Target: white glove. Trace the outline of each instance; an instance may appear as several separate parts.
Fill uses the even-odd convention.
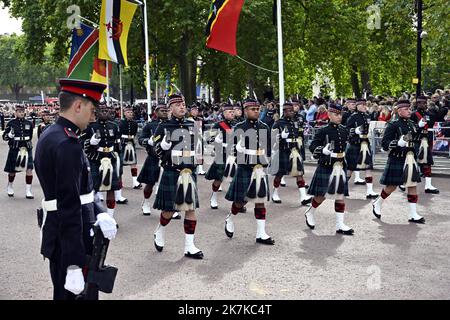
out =
[[[218,133],[216,136],[214,141],[216,142],[214,143],[222,144],[223,142],[222,133]]]
[[[322,152],[323,154],[328,156],[332,154],[332,151],[329,150],[330,144],[328,143],[322,150]]]
[[[362,132],[360,128],[361,127],[357,127],[356,129],[355,127],[355,133],[359,135],[363,133]]]
[[[11,130],[8,134],[8,136],[11,140],[12,139],[16,136],[15,135]]]
[[[281,138],[286,139],[289,137],[289,131],[285,128],[281,133]]]
[[[147,139],[146,140],[146,144],[150,146],[154,146],[154,142],[152,137],[151,137]]]
[[[161,142],[161,148],[166,151],[170,149],[172,145],[172,142],[171,141],[167,142],[166,140],[166,136],[164,136],[163,140]]]
[[[69,291],[76,295],[80,294],[84,289],[85,284],[84,277],[82,271],[82,269],[77,266],[72,265],[67,268],[67,272],[65,281],[64,288]]]
[[[405,147],[407,146],[407,142],[404,140],[404,136],[401,136],[397,143],[398,146],[401,147]]]
[[[95,136],[97,135],[95,134],[91,137],[90,142],[90,144],[94,146],[98,145],[101,139],[99,139]]]
[[[105,213],[101,213],[97,215],[97,220],[94,225],[95,226],[100,226],[100,228],[105,238],[109,240],[111,240],[115,238],[117,231],[117,224],[114,218],[112,218],[109,214]]]
[[[423,118],[419,121],[418,125],[421,129],[422,128],[427,124],[427,121]]]
[[[244,143],[245,143],[244,141],[240,140],[236,146],[236,150],[240,153],[243,153],[245,151],[245,147]]]

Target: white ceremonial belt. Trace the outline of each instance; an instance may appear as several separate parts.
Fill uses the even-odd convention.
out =
[[[188,157],[190,157],[195,156],[195,151],[185,150],[172,150],[171,152],[171,156]]]
[[[344,158],[345,156],[345,152],[341,152],[343,153],[331,153],[330,157],[331,156],[333,158]]]
[[[128,139],[134,139],[135,136],[133,135],[121,135],[121,138]]]
[[[286,142],[291,143],[297,142],[297,139],[292,139],[288,138],[290,139],[286,139],[285,138]]]
[[[57,201],[55,198],[54,200],[44,201],[42,203],[43,209],[48,212],[53,211],[57,211]],[[84,205],[95,202],[94,201],[94,191],[92,191],[92,192],[88,194],[80,195],[80,199],[81,205]]]
[[[97,151],[99,152],[103,152],[107,153],[108,152],[112,152],[114,151],[114,147],[99,147]]]
[[[14,137],[14,141],[26,141],[30,140],[30,137]]]
[[[244,152],[244,154],[248,155],[257,156],[261,156],[265,154],[265,150],[263,149],[253,150],[245,149]]]
[[[228,147],[228,144],[226,143],[222,143],[222,147]]]

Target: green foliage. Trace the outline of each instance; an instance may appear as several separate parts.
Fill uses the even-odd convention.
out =
[[[288,0],[282,1],[286,94],[312,95],[311,82],[319,69],[334,78],[337,96],[346,96],[364,90],[378,94],[397,94],[403,90],[413,91],[412,79],[416,72],[416,31],[413,25],[415,0]],[[211,4],[211,0],[148,0],[150,47],[151,55],[156,56],[159,63],[152,68],[152,78],[164,79],[168,73],[183,92],[191,94],[197,80],[212,86],[223,99],[231,95],[236,99],[242,97],[248,89],[255,90],[260,97],[266,89],[268,79],[277,92],[278,75],[249,66],[238,59],[205,47],[205,27]],[[11,9],[14,16],[22,18],[24,34],[23,53],[29,61],[40,63],[44,61],[46,44],[52,44],[51,58],[54,64],[68,60],[70,31],[66,26],[68,15],[66,8],[74,3],[80,6],[82,16],[98,22],[101,0],[16,0],[0,1]],[[272,0],[246,0],[239,23],[237,42],[239,55],[245,59],[271,70],[278,70],[276,29],[272,19]],[[450,20],[447,0],[424,0],[424,28],[429,36],[423,39],[423,70],[424,88],[428,90],[450,85],[450,51],[449,40]],[[129,56],[130,66],[124,73],[127,85],[132,81],[138,96],[145,92],[144,75],[145,54],[143,46],[141,13],[137,12],[129,36]],[[369,16],[368,7],[375,4],[379,6],[381,15],[381,25],[379,29],[370,30],[367,26]],[[201,59],[201,67],[197,68],[196,59]]]

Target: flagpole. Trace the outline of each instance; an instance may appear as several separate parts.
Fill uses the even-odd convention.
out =
[[[282,28],[282,18],[281,13],[282,15],[281,4],[281,0],[277,0],[277,27],[278,49],[278,55],[279,77],[279,87],[280,109],[280,117],[282,114],[282,107],[285,101],[284,82],[284,72],[283,51]]]
[[[120,64],[119,67],[119,77],[120,95],[120,105],[121,115],[121,119],[123,119],[123,95],[122,78],[122,68]]]
[[[106,60],[106,77],[107,89],[106,87],[107,93],[107,106],[110,106],[110,96],[109,79],[109,62],[110,61]]]
[[[147,1],[143,0],[144,4],[144,18],[145,40],[145,44],[146,66],[146,74],[147,82],[146,86],[147,96],[147,105],[148,121],[150,118],[152,113],[151,102],[150,76],[149,55],[149,47],[148,32],[148,28],[147,7]]]

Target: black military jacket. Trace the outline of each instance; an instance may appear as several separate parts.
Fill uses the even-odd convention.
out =
[[[315,135],[309,147],[310,152],[314,154],[316,158],[318,157],[319,161],[319,165],[326,166],[332,166],[335,161],[342,161],[345,163],[343,155],[345,151],[349,134],[348,130],[344,125],[337,124],[330,122],[329,124],[319,129]],[[331,151],[339,155],[339,158],[334,158],[330,156],[327,156],[322,153],[322,149],[329,143],[331,144]]]
[[[84,211],[81,204],[80,195],[89,194],[93,189],[90,174],[89,163],[83,151],[82,145],[78,138],[79,130],[75,124],[61,116],[58,120],[43,133],[37,144],[35,158],[35,167],[46,201],[57,200],[57,211],[48,213],[42,231],[42,237],[41,252],[44,257],[51,259],[60,254],[63,267],[71,265],[84,266],[86,262],[86,255],[89,251],[89,229],[95,219],[93,206]]]
[[[195,128],[195,122],[184,117],[180,118],[172,117],[171,119],[165,122],[160,122],[153,137],[155,150],[158,156],[161,160],[162,167],[166,170],[176,171],[180,171],[186,168],[195,171],[197,164],[197,158],[195,154],[195,147],[197,140],[202,138],[198,134],[194,134],[199,131]],[[173,143],[169,150],[163,150],[161,147],[161,142],[165,137]]]
[[[6,126],[5,130],[3,134],[3,139],[8,142],[10,149],[20,149],[21,147],[25,147],[29,150],[32,149],[33,123],[30,121],[23,118],[19,119],[18,117],[14,119],[10,120]],[[9,138],[8,135],[11,132],[13,132],[14,136],[13,138]]]
[[[115,156],[114,152],[120,153],[121,147],[120,133],[118,125],[113,122],[109,121],[102,121],[98,120],[97,122],[91,123],[85,131],[85,134],[83,138],[85,141],[85,149],[88,159],[92,161],[100,161],[102,157],[107,157],[115,160],[116,156]],[[96,137],[101,139],[98,145],[90,145],[90,139],[96,132]]]
[[[418,126],[413,120],[404,118],[399,118],[399,119],[388,123],[383,135],[382,142],[382,148],[386,151],[390,150],[389,157],[401,158],[405,158],[408,151],[412,151],[415,152],[414,144],[417,144],[420,139],[421,134]],[[411,133],[411,140],[407,147],[398,147],[397,142],[401,136],[409,133]]]
[[[364,141],[368,142],[369,141],[368,137],[370,121],[370,117],[368,113],[359,112],[359,111],[351,114],[347,121],[345,125],[350,131],[349,143],[352,144],[357,145]],[[352,129],[356,129],[358,127],[362,127],[362,134],[360,135],[356,134]]]

